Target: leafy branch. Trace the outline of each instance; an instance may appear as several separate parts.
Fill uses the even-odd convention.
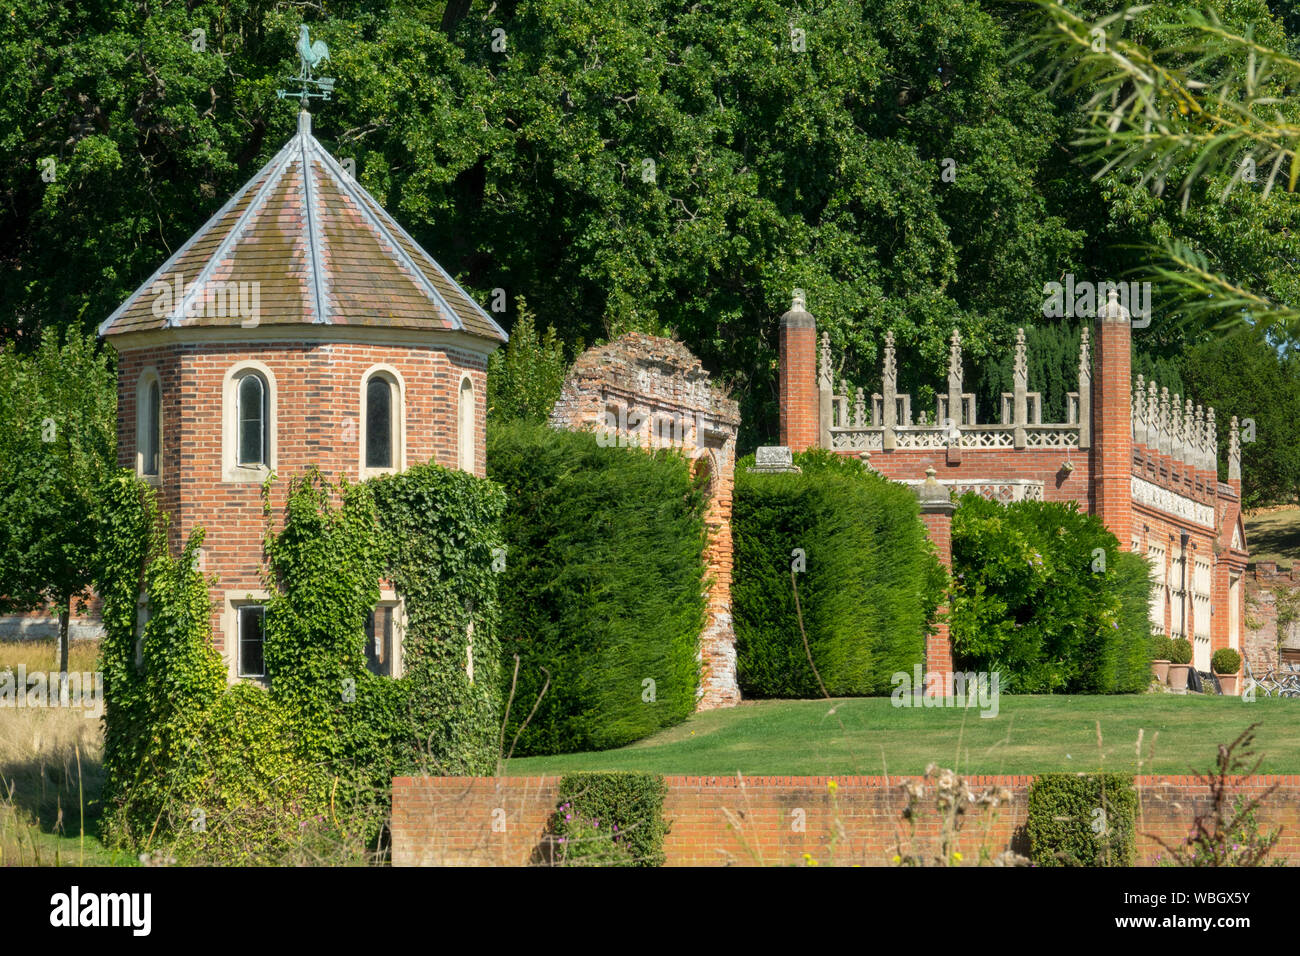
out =
[[[1093,21],[1052,0],[1024,0],[1038,8],[1044,22],[1016,57],[1042,63],[1053,88],[1085,94],[1082,111],[1086,121],[1074,141],[1087,159],[1099,164],[1094,180],[1115,172],[1130,173],[1156,196],[1163,196],[1172,179],[1182,178],[1176,190],[1185,211],[1197,184],[1212,177],[1226,180],[1218,198],[1225,201],[1234,189],[1262,181],[1264,199],[1279,182],[1288,194],[1295,191],[1300,172],[1296,157],[1300,126],[1282,107],[1300,88],[1300,60],[1257,39],[1253,25],[1237,30],[1225,25],[1213,8],[1181,8],[1167,19],[1148,16],[1150,5],[1135,5]],[[1300,310],[1272,300],[1216,272],[1203,254],[1176,240],[1147,247],[1155,263],[1149,270],[1172,294],[1186,317],[1215,321],[1220,329],[1246,321],[1263,326],[1283,326],[1293,334],[1300,330]],[[1156,47],[1123,35],[1139,21],[1154,37],[1170,37],[1170,43]]]

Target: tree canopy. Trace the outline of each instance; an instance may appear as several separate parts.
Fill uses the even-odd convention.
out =
[[[771,0],[750,3],[542,0],[447,4],[331,2],[323,12],[259,0],[140,6],[117,0],[16,0],[0,27],[0,139],[6,152],[0,230],[0,334],[31,349],[42,327],[90,326],[108,314],[293,134],[295,103],[275,96],[298,68],[293,45],[302,17],[329,46],[335,98],[312,103],[315,133],[338,158],[355,160],[358,179],[485,305],[501,291],[513,324],[522,298],[570,349],[630,329],[678,335],[743,404],[742,450],[776,434],[776,321],[800,287],[851,383],[875,387],[884,329],[897,333],[902,388],[920,391],[941,382],[950,332],[959,326],[970,369],[1004,362],[1018,326],[1042,325],[1043,285],[1064,277],[1117,280],[1145,263],[1144,243],[1176,240],[1213,253],[1214,267],[1284,298],[1295,293],[1296,195],[1243,187],[1221,202],[1213,182],[1184,211],[1177,196],[1156,196],[1133,175],[1115,171],[1099,179],[1076,139],[1088,93],[1043,82],[1046,54],[1017,58],[1043,14],[1032,5],[964,0],[825,0],[812,8]],[[1158,289],[1152,326],[1135,336],[1141,353],[1166,362],[1208,333],[1183,321]],[[1262,0],[1233,0],[1223,14],[1280,44],[1286,37]]]

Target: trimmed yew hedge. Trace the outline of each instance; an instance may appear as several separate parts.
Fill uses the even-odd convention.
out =
[[[704,496],[690,475],[687,460],[677,452],[600,446],[594,434],[523,424],[491,426],[488,437],[488,473],[509,495],[503,527],[509,553],[501,582],[503,655],[502,690],[509,697],[516,654],[520,662],[505,738],[507,753],[517,733],[514,755],[559,753],[619,747],[684,720],[694,709],[699,678],[698,646],[705,619]],[[536,712],[524,723],[540,694]]]
[[[889,693],[891,675],[923,663],[926,633],[939,603],[946,576],[927,537],[915,492],[864,468],[858,461],[817,450],[793,456],[802,474],[751,474],[752,455],[737,462],[733,510],[734,562],[732,600],[740,687],[747,698],[805,698],[822,696],[800,633],[791,578],[795,549],[802,549],[804,570],[796,572],[798,595],[813,661],[829,695],[856,696]]]
[[[1132,866],[1135,859],[1135,823],[1138,800],[1132,775],[1116,773],[1074,774],[1064,773],[1047,773],[1035,777],[1029,792],[1025,829],[1032,863],[1041,866]]]

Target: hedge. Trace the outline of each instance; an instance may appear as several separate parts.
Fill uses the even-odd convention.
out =
[[[666,789],[661,775],[641,772],[582,772],[565,775],[559,785],[560,808],[555,815],[553,831],[563,841],[560,857],[569,865],[598,865],[663,866],[665,859],[663,844],[669,828],[662,814]]]
[[[822,696],[800,632],[791,580],[792,565],[799,560],[803,570],[795,570],[799,601],[813,662],[829,695],[848,696],[889,693],[891,676],[924,662],[925,639],[946,579],[920,520],[918,500],[910,489],[863,468],[858,461],[818,450],[793,456],[802,474],[751,473],[752,455],[737,462],[733,509],[734,560],[732,598],[739,682],[745,697],[802,698]]]
[[[507,752],[515,755],[560,753],[622,746],[684,720],[694,709],[699,678],[699,641],[705,618],[704,496],[691,477],[686,459],[675,451],[600,446],[595,435],[524,424],[499,424],[488,429],[488,475],[504,487],[509,499],[503,528],[508,550],[501,584],[503,649],[502,694],[508,699],[515,683],[505,738]],[[519,656],[517,684],[512,657]]]
[[[1112,773],[1083,774],[1047,773],[1035,777],[1029,792],[1025,829],[1032,863],[1042,866],[1132,866],[1135,858],[1135,822],[1138,800],[1131,775]]]
[[[1000,673],[1003,689],[1024,693],[1106,693],[1143,691],[1148,685],[1150,656],[1149,597],[1152,585],[1148,566],[1140,556],[1119,551],[1117,540],[1096,516],[1080,513],[1076,503],[1023,501],[1004,506],[975,494],[966,494],[954,516],[952,528],[953,580],[950,626],[957,669]]]

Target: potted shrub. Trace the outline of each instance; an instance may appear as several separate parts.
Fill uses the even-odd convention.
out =
[[[1172,690],[1179,691],[1186,691],[1193,653],[1192,644],[1186,638],[1179,638],[1171,641],[1169,675],[1169,685]]]
[[[1152,659],[1151,663],[1153,675],[1163,684],[1167,684],[1171,657],[1171,640],[1163,634],[1153,634],[1151,640],[1151,647]]]
[[[1231,648],[1221,648],[1214,653],[1211,660],[1211,665],[1221,687],[1223,694],[1235,696],[1238,692],[1238,675],[1241,665],[1241,655],[1235,650]]]

